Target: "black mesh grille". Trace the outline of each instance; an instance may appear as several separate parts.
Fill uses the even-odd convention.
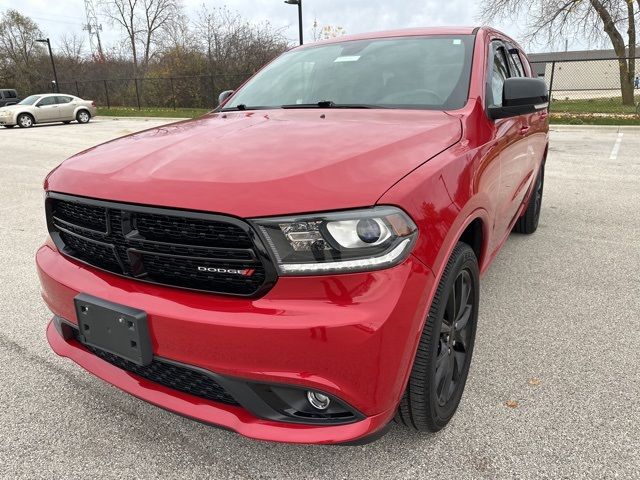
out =
[[[239,405],[214,378],[202,372],[183,366],[155,359],[148,366],[140,366],[123,358],[91,346],[85,345],[87,349],[100,358],[117,367],[169,388],[213,401],[233,405]],[[77,340],[77,330],[73,329],[76,333]]]
[[[169,218],[163,215],[149,214],[136,214],[135,225],[140,234],[147,239],[181,244],[210,246],[213,242],[218,247],[247,248],[252,248],[252,242],[243,229],[228,223],[207,221],[190,218]]]
[[[56,207],[55,216],[61,220],[81,227],[95,230],[101,232],[106,232],[107,227],[106,222],[106,208],[93,206],[70,202],[60,202]]]
[[[49,198],[47,209],[52,236],[62,252],[91,265],[122,275],[130,276],[145,281],[184,288],[246,296],[251,296],[264,291],[270,283],[269,269],[249,233],[249,228],[240,221],[215,215],[193,214],[177,211],[98,202],[94,205],[91,200],[65,196],[63,198]]]
[[[116,256],[114,249],[111,245],[107,245],[90,240],[86,238],[70,234],[66,232],[62,231],[60,235],[66,246],[69,250],[74,252],[74,256],[84,261],[90,262],[95,265],[102,268],[117,270],[121,269]]]

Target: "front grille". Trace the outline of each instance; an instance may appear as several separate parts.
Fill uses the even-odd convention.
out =
[[[213,401],[238,406],[238,402],[211,376],[203,372],[181,365],[164,361],[160,359],[154,359],[149,365],[140,366],[121,357],[88,345],[84,345],[89,351],[100,358],[117,367],[169,388]],[[78,331],[74,328],[74,336],[78,341]]]
[[[56,211],[56,215],[59,220],[73,224],[85,228],[95,230],[99,232],[107,232],[106,215],[106,210],[103,208],[71,202],[60,202],[57,206]]]
[[[62,253],[93,266],[118,274],[153,283],[203,291],[244,296],[256,296],[265,292],[275,282],[275,271],[264,254],[261,246],[247,224],[237,219],[218,215],[112,203],[51,193],[47,201],[47,216],[50,233]]]

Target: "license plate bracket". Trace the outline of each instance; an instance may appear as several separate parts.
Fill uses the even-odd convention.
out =
[[[82,293],[73,298],[79,326],[79,342],[103,350],[123,358],[141,366],[149,365],[154,357],[147,322],[147,315],[144,311],[107,301],[87,294]]]

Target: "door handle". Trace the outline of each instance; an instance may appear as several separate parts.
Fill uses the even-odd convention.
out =
[[[529,126],[524,126],[523,128],[522,126],[519,132],[521,135],[525,135],[529,132],[530,128]]]

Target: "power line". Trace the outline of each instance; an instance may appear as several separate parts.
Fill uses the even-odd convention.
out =
[[[85,0],[85,9],[87,22],[82,28],[89,33],[90,47],[93,56],[101,61],[105,58],[104,57],[100,35],[102,29],[102,25],[98,23],[98,19],[94,5],[92,0]]]

